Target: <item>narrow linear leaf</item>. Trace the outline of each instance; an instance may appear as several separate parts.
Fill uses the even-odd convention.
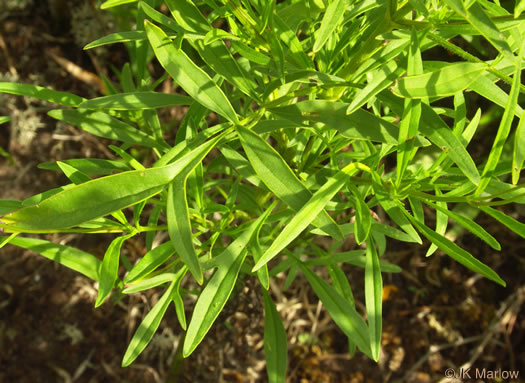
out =
[[[403,214],[399,207],[387,196],[377,193],[376,194],[378,201],[382,207],[391,219],[411,238],[413,242],[417,243],[422,244],[422,240],[414,228]]]
[[[194,247],[186,195],[186,175],[178,175],[175,179],[169,186],[168,190],[167,207],[166,206],[168,225],[168,232],[173,245],[179,255],[197,282],[201,284],[204,282],[202,270]]]
[[[4,82],[0,82],[0,93],[5,93],[22,96],[25,96],[47,101],[57,104],[67,106],[76,107],[87,99],[67,92],[58,91],[34,85],[17,83]]]
[[[72,125],[76,126],[85,131],[96,136],[124,142],[130,144],[153,148],[162,147],[154,138],[124,122],[117,119],[104,112],[81,109],[74,110],[58,109],[47,112],[50,117],[60,120]]]
[[[446,213],[448,210],[446,201],[436,201],[435,205],[440,207],[436,211],[436,227],[435,232],[441,235],[445,235],[447,229],[448,221],[448,214]],[[437,249],[437,247],[435,244],[431,244],[425,255],[427,257],[431,256]],[[435,187],[435,195],[439,197],[439,196],[443,195],[442,194],[439,188]]]
[[[359,168],[357,163],[351,163],[340,171],[319,188],[309,200],[297,213],[279,235],[255,265],[252,271],[256,271],[266,264],[272,259],[296,238],[300,235],[303,230],[321,213],[326,205],[333,197],[346,183],[349,179],[349,176],[356,172]]]
[[[187,327],[185,311],[184,303],[180,291],[180,285],[184,276],[186,275],[187,269],[185,266],[181,270],[180,275],[175,282],[176,285],[172,300],[173,300],[175,306],[177,318],[182,329],[186,332]]]
[[[525,112],[520,116],[520,121],[517,128],[516,128],[514,140],[513,160],[512,165],[512,182],[515,186],[518,182],[525,158]]]
[[[250,249],[252,252],[255,264],[262,257],[263,253],[259,240],[260,232],[267,219],[277,204],[277,200],[272,203],[272,204],[263,214],[262,219],[259,220],[259,223],[255,230],[253,237],[250,243]],[[269,276],[268,269],[267,265],[266,265],[257,271],[257,276],[260,282],[264,289],[268,290],[270,285],[269,282]]]
[[[280,316],[271,298],[266,290],[262,289],[263,293],[265,318],[264,331],[264,345],[266,361],[266,366],[269,383],[284,383],[286,379],[287,357],[288,350],[286,333]]]
[[[199,165],[212,148],[224,137],[224,133],[209,141],[212,143],[193,158],[191,162],[186,165],[183,171],[179,173],[169,185],[166,210],[168,223],[168,232],[173,245],[178,254],[198,283],[202,284],[204,280],[201,267],[194,247],[186,193],[186,186],[188,177],[193,170]]]
[[[289,49],[286,57],[286,61],[291,61],[301,69],[314,69],[312,61],[306,54],[304,51],[302,43],[297,36],[296,32],[292,29],[290,25],[282,20],[278,13],[274,13],[272,16],[273,21],[272,25],[274,33],[277,38],[276,41],[284,43]]]
[[[363,353],[372,358],[368,328],[364,320],[350,304],[331,286],[303,264],[299,263],[300,267],[314,291],[336,324],[343,332],[347,336],[352,340]]]
[[[494,249],[498,251],[501,250],[501,246],[494,237],[484,230],[485,229],[472,220],[450,210],[445,208],[438,204],[435,204],[427,200],[423,200],[424,203],[446,215],[452,219],[457,223],[481,239]]]
[[[259,177],[268,188],[280,199],[290,206],[293,210],[298,211],[302,208],[311,197],[311,193],[296,176],[281,156],[267,142],[254,132],[242,127],[237,127],[237,131],[243,147],[253,168]],[[322,229],[333,237],[339,240],[343,238],[339,228],[325,210],[313,221],[314,225]]]
[[[525,42],[522,42],[516,59],[515,68],[512,85],[505,109],[499,126],[498,131],[485,166],[482,173],[482,178],[475,193],[476,197],[480,195],[488,185],[492,177],[492,173],[498,164],[506,141],[509,135],[513,120],[520,90],[521,80],[521,65],[522,63],[521,54],[524,50]]]
[[[202,40],[190,40],[190,42],[202,58],[210,67],[215,72],[234,85],[244,93],[257,100],[258,100],[257,84],[252,80],[251,76],[238,62],[232,55],[222,40],[218,40],[222,37],[237,39],[237,37],[217,28],[213,28],[197,7],[190,0],[167,0],[166,3],[173,17],[177,23],[187,30],[194,33],[204,33],[206,37]]]
[[[447,152],[450,159],[454,161],[461,170],[473,184],[478,185],[480,181],[480,175],[474,162],[460,140],[454,135],[452,131],[431,107],[424,103],[421,104],[422,109],[419,130],[422,133],[433,143],[443,150]]]
[[[380,224],[374,221],[372,224],[372,229],[374,232],[378,232],[396,240],[404,242],[417,242],[414,238],[403,232],[391,226],[384,224]]]
[[[208,331],[226,303],[232,291],[238,276],[241,267],[247,254],[247,252],[243,245],[238,241],[243,237],[239,237],[238,240],[234,241],[226,250],[230,262],[220,266],[201,293],[194,308],[193,314],[189,324],[183,348],[183,356],[188,357],[200,343]]]
[[[411,98],[418,98],[441,97],[451,96],[458,92],[462,91],[469,87],[486,69],[486,64],[482,63],[476,63],[465,62],[456,64],[450,64],[439,70],[432,72],[414,76],[409,76],[398,79],[393,91],[396,95]]]
[[[98,39],[84,46],[83,50],[86,50],[110,44],[127,42],[143,40],[147,39],[146,33],[143,31],[125,31],[121,32],[113,33]]]
[[[131,93],[123,93],[96,98],[85,101],[80,104],[78,108],[93,109],[133,110],[154,109],[179,105],[190,105],[193,100],[189,97],[176,94],[170,94],[154,92],[133,92]]]
[[[522,223],[500,211],[495,209],[488,206],[478,206],[481,210],[495,219],[517,234],[523,238],[525,238],[525,224]]]
[[[64,190],[35,205],[22,208],[1,217],[0,226],[8,232],[50,232],[54,230],[68,228],[111,213],[147,199],[162,191],[174,178],[188,166],[194,166],[196,159],[200,158],[203,153],[208,153],[224,135],[220,135],[215,138],[207,141],[169,165],[142,170],[130,171],[96,179]]]
[[[398,134],[399,128],[393,124],[369,112],[362,109],[358,109],[353,113],[349,115],[345,114],[350,104],[339,102],[334,102],[322,100],[316,100],[312,101],[301,101],[289,106],[275,108],[271,108],[272,113],[295,122],[301,125],[308,121],[324,123],[329,129],[334,129],[340,132],[344,137],[360,140],[368,140],[396,145],[398,142]],[[429,142],[417,136],[416,141],[416,146],[425,146]]]
[[[98,295],[97,299],[95,303],[95,307],[99,306],[104,302],[111,292],[115,283],[118,278],[118,273],[120,254],[121,247],[124,241],[135,234],[130,234],[125,236],[117,237],[111,242],[106,251],[101,265]]]
[[[225,95],[213,80],[188,57],[181,49],[177,49],[165,33],[158,27],[146,21],[145,27],[148,37],[156,56],[160,63],[178,85],[182,87],[193,99],[209,109],[219,114],[234,123],[238,123],[238,119],[234,109]]]
[[[417,135],[421,113],[421,102],[427,100],[421,100],[409,98],[405,99],[402,119],[400,125],[398,140],[397,160],[398,164],[396,171],[396,179],[398,187],[402,182],[404,173],[410,161],[416,153],[414,149],[414,139]],[[419,75],[423,72],[423,66],[419,41],[416,30],[412,29],[411,38],[409,49],[409,53],[407,69],[408,76]]]
[[[512,50],[509,45],[505,33],[500,31],[489,15],[488,16],[478,2],[473,2],[467,12],[466,18],[469,23],[476,29],[497,49],[502,53],[508,55],[512,55]]]
[[[70,181],[77,185],[91,180],[91,178],[74,167],[64,162],[58,161],[57,162],[58,166]]]
[[[99,272],[101,261],[93,255],[72,247],[61,245],[45,240],[33,238],[17,237],[10,240],[9,244],[14,245],[32,251],[64,266],[78,272],[95,281],[99,281]],[[8,237],[0,236],[0,242]]]
[[[157,275],[150,278],[144,279],[138,282],[134,283],[122,290],[122,293],[126,294],[130,294],[142,291],[156,287],[168,282],[174,281],[175,273],[163,273],[158,275]]]
[[[169,287],[151,310],[145,317],[137,329],[132,338],[121,363],[123,367],[129,366],[140,354],[144,350],[151,340],[159,325],[170,303],[176,284],[174,280]]]
[[[374,360],[378,362],[381,344],[382,324],[382,292],[383,286],[379,258],[373,242],[371,239],[367,241],[366,252],[365,283],[365,297],[369,328],[371,351]]]
[[[108,0],[103,3],[102,3],[100,7],[102,10],[107,9],[118,6],[135,2],[138,0]]]
[[[355,309],[355,300],[352,291],[351,286],[346,275],[341,268],[336,265],[328,265],[327,270],[330,276],[334,288],[340,295],[346,299],[351,306]],[[348,337],[349,353],[352,358],[355,355],[356,347],[355,343]]]
[[[355,208],[356,214],[354,224],[354,234],[356,242],[359,245],[367,240],[368,236],[369,236],[372,224],[372,219],[370,211],[366,203],[365,203],[357,189],[353,187],[349,188],[353,195],[355,200]]]
[[[175,252],[172,243],[168,241],[147,252],[126,276],[124,279],[124,283],[129,284],[147,276],[170,258]]]
[[[216,271],[202,291],[195,305],[193,313],[186,335],[183,348],[183,356],[186,357],[190,355],[200,343],[225,305],[232,291],[238,276],[241,267],[247,254],[247,246],[253,235],[260,221],[266,219],[264,214],[254,222],[234,241],[219,255],[214,260],[218,266]],[[271,212],[268,208],[267,215]]]
[[[271,58],[264,54],[256,50],[241,42],[231,41],[231,45],[234,50],[242,56],[250,61],[255,63],[266,67],[271,65]]]
[[[403,212],[406,216],[418,229],[425,237],[452,258],[469,269],[480,274],[493,281],[505,287],[506,283],[489,267],[474,257],[468,252],[461,248],[451,241],[422,224],[408,213],[404,208]]]
[[[118,161],[92,158],[87,158],[85,159],[76,159],[62,160],[61,162],[69,165],[88,175],[106,175],[111,174],[115,171],[127,171],[131,169],[128,166],[122,162]],[[59,171],[60,169],[57,162],[46,162],[38,165],[39,170],[40,169]]]
[[[12,120],[12,118],[10,117],[4,116],[0,116],[0,124],[3,124],[8,122]]]
[[[321,49],[337,27],[338,27],[343,19],[347,2],[344,0],[335,0],[330,2],[322,19],[320,28],[317,31],[315,35],[315,42],[313,47],[313,51],[317,52]]]
[[[364,105],[377,94],[389,86],[398,78],[403,74],[403,70],[395,60],[392,60],[379,68],[370,74],[371,79],[365,87],[357,91],[346,111],[346,114],[350,115],[351,114]]]
[[[487,81],[487,79],[483,77],[480,77],[470,85],[470,89],[477,93],[488,100],[501,107],[505,108],[508,102],[509,96],[502,88],[497,85],[492,81]],[[524,111],[520,105],[516,105],[515,113],[516,117],[520,117],[520,116]]]

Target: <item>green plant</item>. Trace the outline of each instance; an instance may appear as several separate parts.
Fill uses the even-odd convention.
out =
[[[494,206],[525,202],[524,185],[517,185],[525,153],[523,109],[517,103],[525,88],[520,82],[524,48],[523,0],[517,3],[514,14],[488,1],[347,1],[176,0],[155,1],[109,0],[102,5],[103,9],[120,5],[135,18],[137,29],[115,33],[88,44],[87,49],[114,43],[126,43],[132,60],[119,72],[120,86],[105,79],[109,95],[88,100],[75,95],[23,84],[0,83],[0,92],[36,97],[68,108],[50,110],[49,115],[95,135],[122,142],[121,146],[109,146],[123,160],[79,159],[40,164],[41,168],[63,172],[73,183],[20,201],[0,201],[1,228],[12,235],[2,237],[2,242],[30,249],[81,273],[100,283],[96,307],[102,304],[116,287],[124,295],[168,284],[164,294],[136,330],[121,364],[130,365],[148,344],[172,300],[182,327],[187,330],[182,352],[185,357],[191,354],[203,339],[231,295],[240,275],[254,274],[262,285],[265,313],[265,346],[269,381],[283,382],[286,371],[286,336],[280,317],[268,292],[269,278],[287,271],[290,284],[300,270],[340,329],[347,335],[351,352],[357,348],[376,361],[379,357],[382,325],[382,272],[397,272],[401,269],[381,259],[389,239],[422,244],[421,234],[431,243],[427,257],[439,249],[468,268],[503,286],[505,282],[489,267],[445,236],[450,219],[500,251],[500,244],[472,219],[482,211],[525,238],[525,225],[498,210]],[[478,129],[482,110],[468,116],[466,90],[476,93],[505,110],[488,158],[472,158],[466,148]],[[19,233],[116,233],[102,260],[80,250],[18,234]],[[340,266],[341,262],[364,268],[367,322],[355,307],[351,286]],[[160,120],[157,108],[189,105],[173,142],[167,142],[172,123]],[[133,236],[145,236],[146,255],[134,266],[119,252],[124,242]],[[181,284],[199,288],[191,319],[187,325],[183,296],[195,292],[181,289]],[[444,62],[422,58],[436,46],[451,52],[456,62]],[[154,92],[159,84],[169,78],[188,95]],[[344,239],[351,234],[363,250],[340,251]],[[148,70],[150,61],[158,61],[166,72],[157,78]],[[170,239],[153,248],[154,234],[167,230]],[[317,236],[331,237],[329,249],[322,249],[313,242]],[[383,210],[391,221],[381,223],[372,212]],[[512,140],[507,140],[515,116],[520,119]],[[429,223],[424,210],[435,210],[435,222]],[[325,269],[331,284],[313,270]],[[123,279],[118,276],[120,263],[128,269]],[[156,10],[161,3],[167,6],[170,16]],[[142,163],[154,157],[156,162],[148,169]]]

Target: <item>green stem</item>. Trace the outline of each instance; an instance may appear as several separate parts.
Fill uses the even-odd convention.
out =
[[[428,38],[444,48],[469,62],[478,63],[482,63],[487,65],[487,70],[509,85],[512,85],[512,78],[499,70],[490,66],[490,65],[485,62],[477,57],[465,51],[454,44],[443,38],[433,33],[429,32],[427,35]],[[520,84],[520,92],[525,94],[525,85]]]

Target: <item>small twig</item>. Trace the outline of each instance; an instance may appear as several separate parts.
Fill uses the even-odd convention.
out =
[[[95,86],[101,94],[106,94],[107,92],[106,87],[102,79],[98,76],[84,69],[72,62],[54,52],[52,49],[46,49],[45,53],[58,63],[61,66],[70,74],[74,77],[83,82],[91,86]]]
[[[525,298],[525,286],[523,286],[508,297],[497,312],[492,322],[484,333],[483,338],[479,345],[475,348],[472,356],[469,361],[463,364],[459,369],[467,369],[473,365],[483,352],[486,346],[492,338],[501,328],[505,313],[513,308],[520,306]]]
[[[4,54],[6,58],[6,62],[8,66],[9,71],[13,76],[17,76],[17,74],[18,74],[8,50],[7,45],[0,31],[0,47],[4,53]]]
[[[464,338],[455,342],[438,345],[431,345],[428,352],[424,355],[408,370],[400,381],[403,382],[410,381],[410,376],[433,354],[446,349],[458,347],[466,344],[474,342],[482,338],[482,335]]]

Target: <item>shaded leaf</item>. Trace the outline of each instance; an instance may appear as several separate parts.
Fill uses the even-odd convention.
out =
[[[286,333],[279,314],[271,298],[263,288],[265,320],[264,331],[264,345],[266,361],[266,366],[269,383],[284,383],[286,379],[287,355],[288,350]]]

